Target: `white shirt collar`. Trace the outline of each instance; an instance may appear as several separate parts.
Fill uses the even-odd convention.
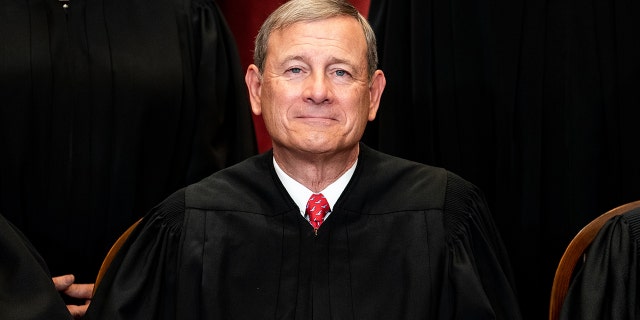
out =
[[[297,205],[303,217],[305,216],[305,208],[308,200],[314,192],[310,190],[295,180],[284,172],[273,158],[274,167],[278,177],[288,193]],[[349,182],[355,171],[357,161],[341,176],[319,193],[324,195],[332,209]],[[324,218],[326,219],[330,213]]]

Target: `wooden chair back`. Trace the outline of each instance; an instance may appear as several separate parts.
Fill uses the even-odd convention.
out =
[[[140,218],[127,229],[123,232],[112,246],[105,257],[102,263],[95,281],[93,292],[94,294],[99,284],[104,276],[112,261],[116,255],[131,233],[142,220],[142,218]]]
[[[593,220],[580,230],[567,247],[558,265],[553,282],[551,293],[549,316],[549,320],[555,320],[559,319],[561,309],[570,285],[574,270],[579,260],[583,258],[585,251],[593,241],[597,234],[607,221],[615,216],[623,214],[640,206],[640,201],[635,201],[620,206],[604,213]]]

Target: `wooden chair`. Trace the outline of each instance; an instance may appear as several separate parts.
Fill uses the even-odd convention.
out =
[[[634,201],[615,208],[601,215],[593,220],[580,230],[567,247],[560,261],[556,271],[552,287],[550,303],[549,316],[549,320],[558,320],[565,298],[568,291],[574,270],[579,260],[583,258],[584,253],[606,222],[615,216],[623,214],[640,206],[640,201]]]
[[[94,294],[99,284],[104,276],[112,261],[116,255],[131,233],[137,226],[142,220],[142,218],[140,218],[127,229],[123,232],[112,246],[105,257],[102,263],[100,268],[94,285],[93,294]]]

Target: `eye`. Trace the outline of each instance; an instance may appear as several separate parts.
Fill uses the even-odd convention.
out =
[[[348,72],[344,70],[337,70],[335,73],[336,75],[340,77],[347,76],[348,74]]]
[[[301,68],[293,67],[294,68],[290,68],[289,71],[292,73],[297,74],[302,72],[302,69]]]

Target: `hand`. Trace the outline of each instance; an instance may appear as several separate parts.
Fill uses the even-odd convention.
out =
[[[72,316],[77,319],[84,316],[91,300],[94,284],[74,284],[75,278],[72,274],[52,278],[54,284],[56,289],[57,290],[71,297],[79,299],[85,299],[85,304],[81,305],[67,305],[67,307]]]

